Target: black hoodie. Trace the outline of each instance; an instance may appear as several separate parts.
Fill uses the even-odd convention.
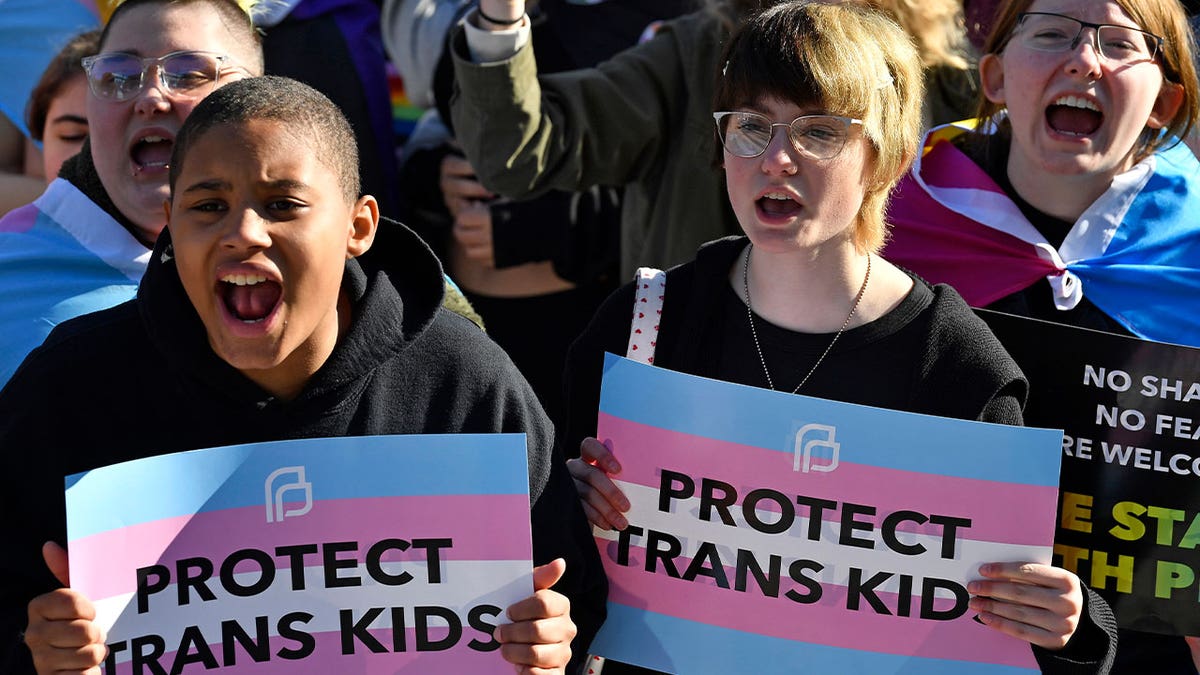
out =
[[[211,351],[201,321],[183,291],[171,254],[169,233],[163,232],[135,300],[63,323],[25,361],[0,394],[0,556],[0,673],[34,672],[21,638],[28,600],[59,586],[41,560],[42,543],[51,539],[65,545],[64,476],[121,461],[183,450],[282,439],[385,434],[526,432],[535,565],[565,557],[567,574],[555,588],[569,597],[580,634],[574,646],[578,659],[603,620],[606,585],[598,557],[563,460],[552,451],[553,431],[535,396],[505,354],[470,322],[441,308],[443,281],[440,265],[426,245],[402,224],[384,222],[374,245],[387,250],[364,261],[348,260],[343,284],[353,303],[353,323],[326,362],[293,401],[276,400]]]

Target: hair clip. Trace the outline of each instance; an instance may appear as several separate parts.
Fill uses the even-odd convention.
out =
[[[721,71],[723,78],[726,74],[729,66],[729,61],[727,60],[722,67]]]

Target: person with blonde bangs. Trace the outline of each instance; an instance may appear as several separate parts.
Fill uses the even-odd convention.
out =
[[[713,76],[730,33],[755,14],[778,4],[778,0],[702,0],[699,10],[665,23],[653,38],[593,68],[538,75],[524,0],[482,0],[451,35],[449,47],[455,65],[456,92],[450,106],[456,135],[480,183],[491,192],[518,200],[552,190],[582,191],[597,186],[624,186],[620,240],[621,275],[627,279],[639,265],[669,266],[687,261],[702,242],[740,231],[721,186],[721,175],[705,165],[717,149],[709,133]],[[931,122],[939,123],[960,119],[970,110],[959,103],[931,106]],[[957,85],[938,85],[939,97],[952,102],[962,98],[944,94]],[[939,26],[951,32],[956,24],[947,21]],[[950,63],[935,55],[931,62]]]
[[[1184,143],[1200,112],[1194,42],[1183,6],[1176,0],[1015,0],[1002,4],[985,43],[980,64],[982,94],[975,127],[934,129],[927,138],[922,158],[897,189],[889,215],[895,226],[886,257],[932,281],[952,284],[972,306],[1150,340],[1200,347],[1200,317],[1194,310],[1200,287],[1200,164]],[[1196,666],[1182,638],[1123,631],[1115,672],[1196,673]],[[1039,373],[1027,373],[1036,389]]]
[[[1020,424],[1027,383],[1015,363],[955,291],[944,285],[932,286],[877,255],[889,232],[884,213],[890,191],[911,163],[921,130],[922,64],[910,40],[893,21],[861,3],[784,1],[749,20],[729,41],[717,79],[713,114],[727,194],[743,234],[702,245],[694,260],[668,271],[653,361],[655,366],[740,384],[890,409],[1007,424]],[[1030,642],[1044,672],[1104,672],[1116,646],[1108,605],[1066,570],[1038,564],[988,563],[969,587],[971,608],[987,626]],[[580,448],[581,457],[567,461],[590,521],[602,529],[625,529],[629,501],[611,479],[620,473],[621,447],[607,447],[595,437],[604,352],[624,353],[631,335],[632,283],[610,297],[572,348],[565,385],[569,417],[560,433],[566,453]],[[642,671],[609,662],[605,674]]]

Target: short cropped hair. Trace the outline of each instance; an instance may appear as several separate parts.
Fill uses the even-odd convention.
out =
[[[355,137],[350,125],[339,108],[323,94],[309,86],[293,79],[275,76],[261,76],[238,80],[217,89],[201,101],[192,111],[177,135],[170,160],[168,177],[172,193],[189,150],[208,131],[219,126],[244,124],[253,120],[271,120],[287,125],[296,136],[307,141],[310,147],[297,148],[297,152],[311,152],[338,176],[347,203],[354,203],[360,193],[359,158]]]
[[[103,30],[100,39],[100,48],[102,49],[109,35],[111,28],[123,14],[137,7],[150,5],[181,6],[196,4],[208,5],[218,13],[226,29],[237,39],[244,42],[246,49],[244,56],[250,57],[251,63],[237,63],[245,68],[253,75],[260,75],[264,73],[264,63],[262,49],[262,38],[257,28],[253,24],[250,14],[235,0],[124,0],[117,4]]]
[[[715,89],[714,110],[732,110],[753,105],[768,96],[803,107],[816,106],[831,114],[862,119],[863,131],[874,152],[872,172],[853,235],[854,244],[862,251],[878,251],[886,240],[887,228],[884,217],[889,193],[912,162],[920,142],[924,85],[921,60],[910,38],[891,18],[863,3],[795,0],[778,4],[751,18],[729,43]]]
[[[1164,38],[1162,48],[1156,58],[1162,71],[1164,80],[1181,86],[1184,93],[1184,102],[1163,130],[1146,128],[1134,148],[1134,156],[1138,161],[1154,153],[1173,137],[1184,138],[1196,123],[1200,112],[1200,92],[1195,61],[1196,45],[1186,12],[1178,0],[1114,0],[1140,29]],[[1013,0],[1000,8],[984,45],[983,53],[1000,55],[1009,42],[1018,23],[1020,14],[1029,10],[1033,0]],[[983,98],[977,112],[978,119],[985,124],[991,122],[1005,106]],[[1002,132],[1007,130],[1007,122],[1000,127]]]
[[[47,66],[31,93],[26,111],[26,124],[29,130],[29,134],[34,140],[42,141],[44,128],[51,104],[66,84],[74,77],[86,77],[80,60],[98,52],[100,31],[97,29],[78,34],[69,40]]]

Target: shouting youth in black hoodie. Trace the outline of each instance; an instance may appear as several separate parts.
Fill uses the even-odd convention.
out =
[[[567,571],[554,589],[571,600],[571,617],[579,631],[574,650],[578,660],[603,618],[606,587],[595,548],[561,457],[553,456],[553,431],[536,398],[507,357],[467,319],[442,309],[443,277],[435,256],[417,236],[398,223],[383,223],[372,244],[386,254],[345,260],[339,297],[349,316],[328,356],[292,395],[275,395],[249,370],[232,366],[213,330],[213,315],[187,280],[199,257],[194,238],[206,228],[260,228],[267,242],[261,252],[266,277],[278,262],[281,304],[291,325],[302,323],[296,307],[319,300],[293,296],[318,264],[288,266],[287,240],[297,251],[296,228],[305,228],[304,211],[317,209],[312,193],[263,199],[263,224],[194,226],[175,222],[239,212],[240,200],[252,201],[256,186],[239,193],[237,171],[231,178],[173,185],[172,222],[160,238],[135,300],[61,324],[26,360],[0,395],[0,531],[6,553],[0,557],[0,673],[31,673],[30,652],[21,643],[28,602],[61,586],[41,559],[44,541],[65,542],[63,476],[130,459],[192,449],[271,440],[386,434],[510,432],[527,434],[534,564],[565,558]],[[319,130],[297,128],[311,113],[315,91],[283,78],[255,78],[220,96],[196,122],[216,116],[193,135],[198,142],[190,147],[181,133],[173,165],[210,155],[240,169],[272,142],[326,145]],[[331,162],[317,146],[284,154],[309,162]],[[318,263],[337,270],[337,250],[330,266],[327,252],[312,252]],[[241,104],[243,119],[222,119]],[[259,120],[264,106],[280,116]],[[35,645],[33,619],[25,642]],[[250,324],[273,325],[271,316]],[[225,242],[207,249],[220,254]],[[205,151],[199,140],[211,135]]]

